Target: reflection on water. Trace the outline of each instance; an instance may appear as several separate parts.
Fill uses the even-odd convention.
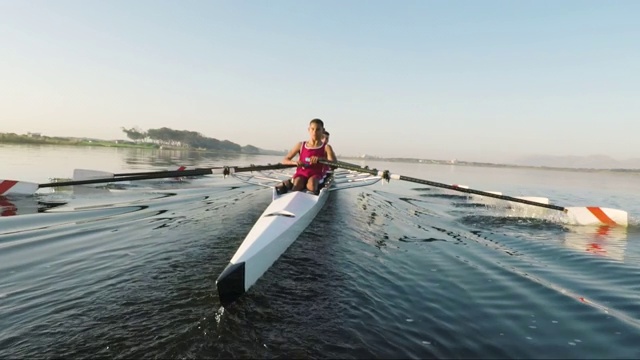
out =
[[[223,165],[235,166],[234,162],[240,162],[245,163],[258,160],[263,157],[259,155],[248,154],[226,153],[206,152],[191,150],[142,149],[127,149],[126,154],[123,158],[124,162],[132,168],[167,168],[173,166],[194,166],[205,167],[217,165]]]
[[[582,226],[568,226],[564,238],[564,245],[570,248],[609,258],[620,261],[624,261],[624,255],[627,244],[627,233],[628,231],[626,227],[598,226],[600,227]]]
[[[3,196],[0,196],[0,216],[13,216],[18,214],[18,205],[16,200],[12,201],[7,198]],[[25,210],[22,210],[22,213],[32,213],[38,211],[32,211],[30,208],[34,207],[35,204],[30,200],[28,204],[22,204],[20,207]]]
[[[561,244],[570,249],[588,253],[601,257],[619,261],[625,261],[625,252],[627,244],[629,228],[618,226],[582,226],[564,225],[561,220],[554,221],[543,218],[507,215],[503,216],[495,215],[491,216],[474,214],[461,217],[460,222],[466,225],[481,229],[508,230],[511,235],[524,234],[518,236],[524,236],[536,238],[554,238],[560,236]]]
[[[37,197],[31,196],[14,197],[0,196],[0,217],[5,217],[38,213],[66,204],[66,201],[58,200],[41,200]]]
[[[75,169],[88,169],[106,171],[116,173],[145,170],[161,170],[183,166],[211,167],[224,165],[231,166],[241,166],[253,163],[275,163],[281,160],[282,156],[273,156],[246,154],[205,152],[185,150],[177,150],[70,146],[0,144],[0,161],[3,165],[0,175],[0,179],[8,179],[44,183],[50,182],[52,178],[70,178]]]

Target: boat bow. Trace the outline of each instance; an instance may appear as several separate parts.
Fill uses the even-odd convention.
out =
[[[228,265],[216,281],[219,297],[223,306],[230,304],[247,291],[295,240],[313,220],[326,201],[329,193],[327,186],[320,191],[319,195],[309,194],[305,192],[291,192],[278,196],[274,194],[274,201],[267,207],[246,237]]]

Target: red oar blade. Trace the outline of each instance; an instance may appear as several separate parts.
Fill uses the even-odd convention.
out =
[[[29,182],[10,180],[0,180],[0,195],[33,195],[38,190],[39,186],[38,184]]]
[[[595,225],[624,226],[628,226],[628,213],[622,210],[616,209],[597,207],[567,207],[566,211],[570,224],[579,225]]]

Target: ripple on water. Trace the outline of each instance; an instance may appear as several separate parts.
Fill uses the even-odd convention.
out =
[[[43,215],[43,222],[7,222],[0,235],[0,269],[0,357],[32,357],[46,353],[48,357],[173,358],[208,358],[213,357],[276,358],[568,358],[637,357],[639,272],[637,264],[570,246],[581,239],[594,240],[610,253],[636,254],[637,233],[627,232],[623,241],[616,231],[589,234],[552,221],[502,217],[486,207],[454,207],[459,198],[443,196],[425,197],[403,188],[399,193],[357,189],[334,193],[314,222],[242,299],[227,309],[220,308],[214,282],[270,199],[270,193],[246,187],[209,192],[203,189],[171,190],[176,195],[140,202],[136,211],[123,211],[128,205]]]

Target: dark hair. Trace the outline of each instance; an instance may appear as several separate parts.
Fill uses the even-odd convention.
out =
[[[325,130],[323,133],[324,135],[329,136],[330,136],[330,133],[329,132]]]
[[[324,124],[322,120],[315,118],[310,121],[310,125],[316,123],[314,124],[319,125],[323,128],[324,128]]]

